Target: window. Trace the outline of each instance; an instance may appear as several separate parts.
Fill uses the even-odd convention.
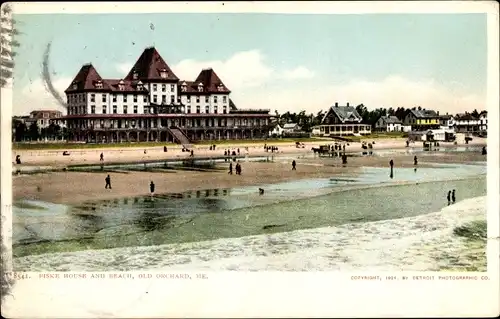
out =
[[[214,102],[215,104],[219,101],[217,101],[217,96],[214,96]]]
[[[144,103],[147,103],[148,100],[147,95],[144,95],[143,100]]]
[[[102,94],[102,102],[106,102],[107,101],[107,97],[106,94]]]
[[[223,96],[223,103],[227,103],[227,96]]]
[[[95,105],[92,105],[91,108],[91,114],[95,114]]]
[[[102,108],[102,114],[106,114],[107,113],[107,109],[106,105],[103,105]]]
[[[198,90],[199,92],[203,92],[203,85],[200,83],[198,86]]]
[[[157,95],[153,95],[153,103],[157,103]]]
[[[226,114],[227,112],[227,108],[224,104],[223,109],[223,114]]]
[[[170,103],[173,104],[174,104],[175,100],[175,96],[171,95],[173,96],[170,96]]]
[[[117,106],[115,105],[113,105],[113,114],[116,114],[117,112]]]
[[[214,113],[217,114],[218,112],[217,106],[214,106]]]
[[[181,102],[181,98],[179,95],[177,98],[177,102],[180,103]]]
[[[205,102],[208,103],[209,103],[209,96],[206,96],[205,98]]]
[[[172,84],[170,87],[171,92],[175,92],[175,85]]]
[[[196,102],[199,103],[200,103],[200,97],[198,96],[196,96]]]
[[[162,92],[166,92],[166,84],[162,84]]]
[[[189,96],[187,96],[187,102],[190,103],[191,101],[191,97]]]
[[[112,102],[117,102],[117,98],[116,94],[113,94],[112,98]]]
[[[136,103],[137,103],[138,99],[137,95],[135,93],[133,96],[133,102]]]
[[[102,89],[103,87],[103,85],[101,81],[98,81],[96,84],[96,88],[98,89]]]
[[[134,105],[134,112],[133,110],[134,114],[136,114],[138,113],[138,106],[136,105]]]
[[[95,94],[91,94],[91,102],[95,102]]]
[[[123,96],[123,102],[127,102],[127,96],[125,93]]]
[[[127,114],[128,109],[127,105],[124,105],[123,108],[123,114]]]
[[[187,109],[187,113],[191,113],[191,106],[188,106]]]
[[[196,113],[200,113],[200,107],[199,104],[196,108]]]
[[[167,103],[166,100],[166,95],[162,95],[162,103],[166,104]]]
[[[210,113],[208,104],[205,108],[205,113]]]
[[[157,84],[153,84],[153,91],[157,91]]]

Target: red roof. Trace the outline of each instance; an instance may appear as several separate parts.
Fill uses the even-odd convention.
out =
[[[176,82],[180,79],[173,73],[173,72],[154,47],[149,48],[145,49],[132,68],[128,74],[125,78],[125,80],[130,80],[139,79],[143,81],[149,81],[153,80],[157,81]],[[165,77],[162,77],[162,72],[165,72]],[[134,78],[134,73],[137,73],[137,78]]]
[[[196,77],[195,83],[202,83],[204,87],[204,91],[211,93],[230,93],[230,91],[224,84],[212,68],[208,68],[210,69],[205,69],[201,71],[197,78]],[[221,90],[218,89],[220,85]]]
[[[70,85],[65,92],[67,93],[72,92],[76,92],[89,90],[98,91],[106,91],[110,89],[106,82],[105,83],[92,64],[85,64],[80,70]],[[97,88],[97,83],[102,82],[102,88]]]

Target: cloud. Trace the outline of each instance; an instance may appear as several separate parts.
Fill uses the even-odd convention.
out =
[[[396,75],[391,75],[380,81],[355,80],[341,84],[302,85],[298,88],[291,88],[284,86],[278,89],[271,90],[265,87],[257,92],[234,92],[234,101],[239,108],[248,108],[263,107],[282,112],[290,111],[295,112],[302,110],[315,113],[321,110],[325,110],[336,102],[343,105],[348,102],[352,105],[364,104],[369,110],[381,107],[407,107],[421,106],[428,109],[433,109],[440,112],[453,114],[461,112],[486,109],[486,100],[484,96],[449,88],[432,80],[424,81],[415,81]]]
[[[119,63],[116,65],[115,66],[116,70],[120,73],[121,76],[122,74],[124,78],[132,68],[134,64],[135,63],[125,62],[123,63]]]
[[[458,89],[456,84],[450,83],[446,85],[431,80],[417,81],[398,75],[390,75],[378,81],[372,81],[361,79],[353,79],[348,82],[340,83],[328,82],[304,66],[295,66],[287,70],[277,70],[258,49],[236,53],[225,60],[200,61],[189,59],[183,60],[176,64],[170,65],[178,77],[184,80],[194,80],[203,68],[212,67],[222,80],[232,91],[232,99],[239,108],[268,108],[272,110],[297,112],[303,110],[314,113],[326,109],[336,102],[343,104],[349,102],[352,106],[362,103],[369,109],[384,107],[411,107],[418,106],[454,114],[460,112],[486,109],[485,97],[468,91],[463,87]],[[60,108],[56,101],[45,89],[41,80],[36,80],[20,91],[15,91],[14,100],[14,114],[26,113],[34,109],[45,108]],[[55,88],[65,96],[63,92],[72,78],[54,78]],[[117,63],[116,68],[124,75],[129,71],[133,63]]]
[[[25,87],[18,91],[14,87],[13,106],[13,115],[26,115],[33,110],[40,109],[53,109],[63,111],[65,111],[63,107],[57,101],[47,90],[41,78],[38,78]],[[73,79],[72,77],[61,77],[59,78],[53,78],[53,84],[55,89],[65,100],[66,98],[65,91]]]
[[[310,70],[305,67],[301,66],[289,71],[285,71],[283,74],[283,78],[286,79],[294,80],[299,79],[308,79],[313,78],[315,74]]]

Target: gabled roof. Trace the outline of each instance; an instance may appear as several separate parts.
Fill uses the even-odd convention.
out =
[[[150,47],[145,49],[132,68],[125,78],[125,79],[130,81],[139,79],[143,81],[149,81],[153,80],[158,81],[175,82],[179,80],[179,79],[173,72],[154,47]],[[162,78],[162,72],[166,72],[166,76]],[[137,78],[134,78],[134,73],[137,73]]]
[[[322,120],[321,123],[323,123],[330,113],[332,113],[336,115],[342,122],[349,121],[361,122],[362,118],[356,110],[356,108],[352,106],[331,106],[329,111],[324,115]]]
[[[283,129],[289,129],[294,128],[299,125],[296,123],[287,123],[283,125]]]
[[[410,109],[409,112],[410,112],[417,118],[439,118],[439,116],[434,110],[430,110],[422,109],[421,110],[415,109]]]
[[[402,121],[400,120],[395,116],[381,116],[380,119],[381,119],[387,124],[402,124]]]
[[[78,73],[73,80],[70,85],[65,91],[66,93],[79,92],[88,90],[99,91],[108,91],[109,87],[103,80],[92,64],[84,64]],[[97,88],[97,83],[102,82],[102,88]]]
[[[458,114],[455,116],[455,120],[475,120],[479,119],[475,117],[471,114],[467,113],[468,114]]]
[[[213,93],[230,93],[230,91],[224,84],[212,68],[202,70],[194,82],[198,83],[202,83],[206,92]],[[218,90],[220,86],[221,90]]]

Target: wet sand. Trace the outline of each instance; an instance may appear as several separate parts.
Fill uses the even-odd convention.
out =
[[[13,176],[13,192],[14,200],[23,199],[39,200],[57,203],[68,203],[75,204],[90,200],[97,200],[146,195],[149,194],[149,182],[154,180],[157,194],[182,192],[192,190],[212,189],[265,184],[310,178],[321,178],[330,177],[340,174],[355,177],[357,168],[365,166],[376,167],[388,167],[390,158],[394,160],[396,170],[400,167],[413,167],[413,155],[395,154],[389,157],[375,156],[349,157],[347,165],[342,165],[340,158],[301,158],[297,156],[297,170],[293,171],[291,167],[291,160],[276,156],[273,162],[249,162],[241,161],[242,167],[242,175],[228,175],[227,170],[215,171],[194,171],[174,170],[166,172],[153,172],[128,171],[110,173],[111,177],[112,189],[104,189],[107,172],[57,172],[29,175],[21,175]],[[473,161],[485,161],[486,157],[477,153],[461,152],[446,154],[418,155],[419,161],[418,167],[428,167],[435,163],[465,163]],[[230,163],[225,163],[218,166],[227,168]]]

